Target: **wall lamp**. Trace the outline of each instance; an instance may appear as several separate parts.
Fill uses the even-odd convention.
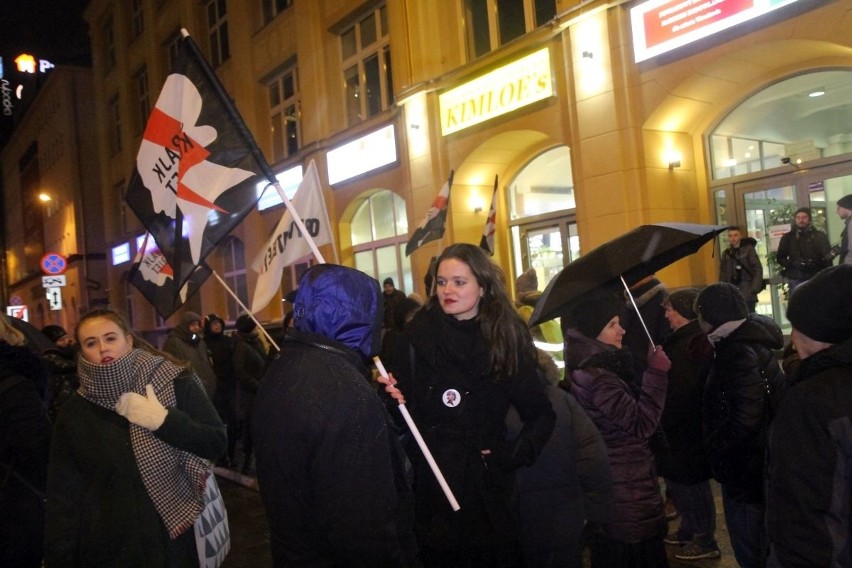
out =
[[[664,161],[667,165],[669,170],[681,167],[682,163],[682,157],[680,153],[674,150],[667,150],[664,154]]]

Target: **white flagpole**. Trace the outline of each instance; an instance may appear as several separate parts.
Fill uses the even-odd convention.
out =
[[[279,182],[277,180],[273,185],[290,213],[299,230],[305,238],[319,264],[323,264],[327,262],[319,251],[317,246],[313,239],[307,230],[300,216],[282,188]]]
[[[431,469],[450,504],[454,512],[460,510],[460,506],[445,479],[413,420],[404,403],[400,403],[398,407],[409,428],[414,436]],[[375,356],[373,360],[382,377],[388,378],[387,372],[379,357]]]
[[[250,317],[261,331],[269,342],[276,350],[280,352],[280,348],[267,331],[260,323],[251,312],[231,289],[224,280],[220,277],[216,271],[211,269],[212,273],[229,294]]]

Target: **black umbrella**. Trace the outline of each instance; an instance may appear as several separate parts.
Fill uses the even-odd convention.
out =
[[[563,268],[548,284],[537,303],[529,322],[531,326],[562,316],[589,292],[610,287],[614,290],[619,287],[619,283],[635,283],[682,258],[694,253],[720,233],[726,230],[728,226],[679,223],[660,223],[640,226],[629,232],[601,245]]]
[[[56,348],[55,343],[48,338],[45,334],[35,327],[22,319],[13,317],[8,317],[11,324],[17,329],[23,333],[26,339],[26,345],[33,351],[39,354],[48,349]]]

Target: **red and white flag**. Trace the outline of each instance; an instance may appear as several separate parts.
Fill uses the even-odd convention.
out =
[[[258,275],[250,311],[255,313],[267,306],[272,299],[280,292],[281,281],[284,268],[297,262],[312,252],[307,238],[312,239],[317,246],[332,243],[330,224],[318,174],[314,161],[312,159],[291,203],[298,215],[302,220],[309,235],[304,235],[297,226],[290,211],[286,209],[281,219],[260,253],[252,263],[252,268]]]
[[[235,107],[190,37],[180,39],[176,69],[167,78],[148,121],[136,160],[136,166],[125,196],[127,203],[153,237],[166,260],[173,268],[178,290],[216,245],[251,211],[258,199],[255,188],[259,176],[274,181],[274,176]]]
[[[489,255],[493,256],[495,250],[494,245],[496,226],[496,210],[498,182],[498,176],[495,175],[494,189],[493,190],[491,203],[487,219],[483,229],[483,233],[480,243],[480,247],[486,251]]]
[[[415,250],[426,243],[441,238],[445,231],[445,225],[449,205],[450,193],[454,175],[454,171],[451,171],[448,179],[442,187],[425,216],[423,220],[411,236],[406,246],[405,254],[408,256]]]

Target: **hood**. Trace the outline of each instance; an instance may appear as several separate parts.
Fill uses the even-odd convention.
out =
[[[296,330],[319,334],[339,342],[369,358],[379,352],[381,340],[381,330],[383,319],[383,302],[379,282],[357,269],[331,264],[321,264],[310,268],[301,278],[294,303],[294,326]]]
[[[772,350],[782,349],[784,345],[784,338],[783,333],[780,328],[774,320],[766,316],[752,313],[748,315],[747,320],[723,340],[731,340],[736,341],[747,340],[762,344]]]
[[[587,337],[577,330],[572,328],[564,329],[564,356],[565,366],[567,370],[572,370],[580,368],[585,361],[594,355],[606,351],[618,351],[615,347],[601,342],[595,339]]]
[[[757,241],[755,238],[751,237],[743,237],[740,242],[740,246],[749,246],[753,247],[753,248],[757,246]]]

